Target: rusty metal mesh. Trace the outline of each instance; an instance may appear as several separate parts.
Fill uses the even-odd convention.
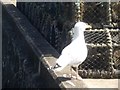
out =
[[[111,2],[111,4],[110,4],[107,2],[84,2],[83,5],[83,11],[81,15],[82,15],[82,20],[89,23],[94,27],[92,28],[102,28],[106,26],[104,25],[109,25],[107,24],[111,23],[111,27],[114,28],[120,28],[120,13],[119,15],[120,11],[119,13],[120,6],[120,2]]]
[[[114,29],[108,29],[110,30],[109,34],[110,32],[111,38],[112,46],[109,46],[110,41],[108,37],[108,32],[105,32],[107,31],[103,29],[99,30],[97,29],[96,31],[92,30],[93,31],[85,31],[85,39],[87,43],[88,50],[89,52],[88,51],[88,56],[85,62],[82,63],[79,67],[79,73],[82,77],[97,78],[114,78],[119,77],[118,74],[115,73],[113,69],[118,69],[119,71],[120,67],[120,39],[119,37],[120,31],[115,30],[117,29],[112,30]]]

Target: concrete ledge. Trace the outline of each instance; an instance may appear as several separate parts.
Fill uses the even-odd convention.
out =
[[[45,78],[46,82],[47,82],[49,83],[48,87],[55,88],[62,88],[66,89],[73,88],[80,88],[86,90],[92,88],[107,88],[115,90],[119,89],[118,88],[118,79],[84,79],[80,78],[82,79],[80,80],[65,78],[64,79],[63,74],[68,74],[70,73],[68,69],[70,67],[66,67],[62,72],[56,72],[49,70],[49,67],[53,65],[56,59],[59,55],[55,49],[46,41],[36,29],[37,28],[34,28],[22,13],[16,8],[13,5],[9,4],[5,4],[4,6],[9,14],[12,18],[16,24],[20,32],[21,33],[22,33],[25,39],[28,43],[32,49],[39,59],[39,60],[41,64],[40,66],[40,70],[39,70],[43,78]],[[75,72],[73,72],[73,75],[75,75]]]

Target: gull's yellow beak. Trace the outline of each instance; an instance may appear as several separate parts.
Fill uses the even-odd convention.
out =
[[[91,29],[93,27],[90,25],[86,24],[86,29]]]

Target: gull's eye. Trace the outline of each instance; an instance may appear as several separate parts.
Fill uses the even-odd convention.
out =
[[[68,32],[72,37],[74,34],[74,29],[73,28]]]
[[[74,28],[72,28],[72,33],[74,36]]]

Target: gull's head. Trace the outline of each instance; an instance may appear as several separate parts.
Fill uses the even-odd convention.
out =
[[[73,40],[77,38],[77,37],[81,37],[85,34],[82,33],[86,30],[84,29],[91,28],[91,26],[86,23],[82,22],[81,23],[80,21],[76,23],[74,27],[73,29],[72,27],[71,33],[72,31],[71,35],[73,39]]]
[[[69,32],[69,33],[73,39],[73,40],[78,37],[82,35],[83,37],[83,32],[87,29],[93,28],[91,26],[84,22],[82,22],[78,21],[74,26],[74,28],[72,28]]]
[[[93,28],[91,26],[84,22],[80,22],[80,21],[76,23],[74,27],[74,29],[78,30],[85,31],[85,29],[89,28]]]

